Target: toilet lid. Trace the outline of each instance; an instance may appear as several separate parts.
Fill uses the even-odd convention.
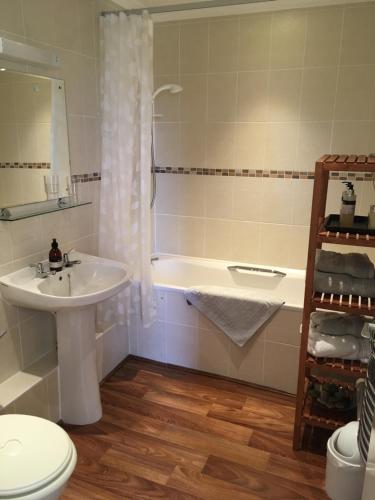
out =
[[[0,498],[8,497],[17,494],[24,494],[41,488],[61,474],[69,463],[73,452],[73,445],[67,433],[57,425],[47,420],[27,415],[13,415],[0,415]]]

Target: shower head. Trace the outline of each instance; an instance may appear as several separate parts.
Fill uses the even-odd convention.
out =
[[[180,85],[176,84],[165,84],[156,89],[153,94],[153,101],[161,92],[166,91],[168,91],[173,94],[175,94],[181,92],[183,89]]]

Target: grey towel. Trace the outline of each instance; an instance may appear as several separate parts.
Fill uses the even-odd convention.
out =
[[[315,269],[322,272],[341,274],[347,274],[356,278],[371,279],[375,277],[375,270],[374,265],[370,260],[367,254],[353,253],[343,254],[331,251],[320,250],[318,251],[315,265]]]
[[[315,270],[314,279],[314,287],[315,291],[329,293],[346,295],[350,294],[365,297],[375,298],[375,279],[361,279],[352,277],[346,274],[338,274],[316,271]]]
[[[335,336],[343,336],[348,335],[356,337],[360,337],[365,323],[365,319],[359,315],[342,314],[331,312],[324,312],[320,311],[312,313],[310,317],[311,321],[311,327],[316,329],[323,334]]]
[[[242,347],[273,314],[283,305],[283,301],[270,297],[262,296],[258,293],[255,293],[243,288],[229,288],[214,286],[197,286],[184,291],[187,301],[193,305],[221,329],[233,342]]]

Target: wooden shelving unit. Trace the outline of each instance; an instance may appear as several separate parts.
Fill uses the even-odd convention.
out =
[[[363,155],[325,155],[316,162],[310,229],[303,315],[300,358],[293,447],[298,450],[301,446],[304,425],[333,430],[356,418],[355,411],[344,412],[339,410],[325,409],[312,401],[308,394],[308,387],[309,381],[315,378],[317,369],[323,371],[325,380],[333,382],[338,377],[353,378],[353,385],[355,380],[365,376],[367,368],[364,364],[358,361],[350,361],[334,358],[315,358],[307,352],[308,339],[310,323],[310,314],[317,309],[322,309],[369,316],[375,316],[375,299],[364,297],[316,293],[313,288],[316,251],[321,248],[323,243],[347,245],[362,247],[375,247],[375,236],[325,231],[324,225],[327,191],[330,172],[375,173],[375,157],[370,157]]]

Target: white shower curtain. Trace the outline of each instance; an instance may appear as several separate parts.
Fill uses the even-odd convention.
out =
[[[140,304],[140,309],[144,326],[150,325],[155,317],[155,304],[152,285],[151,270],[151,216],[150,207],[151,161],[152,96],[153,88],[153,24],[147,12],[140,16],[133,15],[129,16],[123,13],[106,15],[100,18],[101,27],[101,101],[102,123],[101,127],[102,141],[101,190],[99,236],[99,255],[108,258],[128,263],[134,275],[134,285],[107,302],[99,312],[102,322],[107,324],[115,320],[121,324],[129,324],[131,314],[136,303]]]

